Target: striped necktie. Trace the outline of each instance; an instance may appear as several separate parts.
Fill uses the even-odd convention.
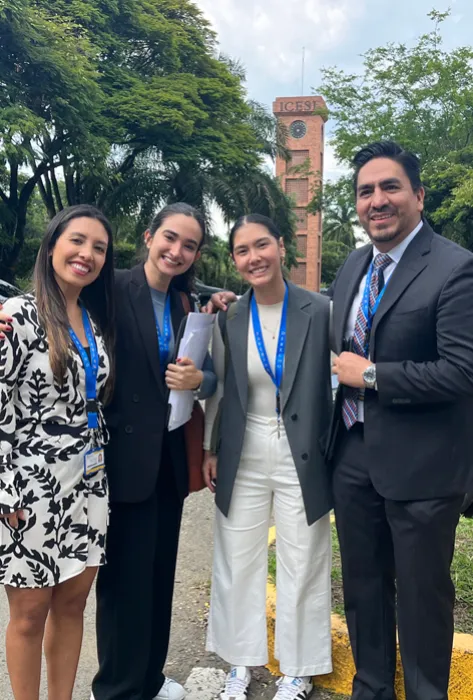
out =
[[[383,271],[393,262],[390,256],[386,254],[377,254],[374,259],[369,291],[369,316],[375,306],[378,297],[384,285]],[[369,342],[368,333],[368,320],[361,302],[358,312],[355,324],[352,348],[352,352],[364,357],[368,357]],[[348,430],[358,421],[358,404],[360,389],[348,387],[344,390],[345,397],[342,406],[342,415],[345,426]]]

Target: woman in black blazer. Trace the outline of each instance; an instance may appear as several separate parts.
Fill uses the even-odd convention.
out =
[[[174,342],[185,314],[180,291],[188,293],[194,264],[204,241],[205,225],[202,214],[188,205],[180,203],[165,207],[154,219],[145,235],[148,254],[146,262],[128,271],[119,271],[116,276],[117,333],[116,354],[116,385],[113,399],[105,416],[111,435],[106,454],[106,466],[109,480],[111,509],[107,548],[107,564],[97,583],[97,634],[99,670],[93,681],[93,699],[98,700],[181,700],[184,696],[183,687],[163,675],[169,640],[174,577],[183,501],[188,492],[188,474],[183,429],[167,432],[168,389],[195,390],[199,399],[211,395],[217,386],[210,359],[201,372],[189,361],[166,364],[173,354]]]

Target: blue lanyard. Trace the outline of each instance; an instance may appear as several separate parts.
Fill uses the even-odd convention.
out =
[[[276,412],[279,421],[281,412],[280,399],[280,390],[283,376],[286,341],[287,315],[288,297],[288,288],[286,283],[286,288],[282,312],[275,364],[275,374],[270,365],[263,337],[256,300],[253,294],[251,301],[251,308],[252,318],[255,340],[263,367],[271,378],[276,388]]]
[[[367,322],[367,332],[369,333],[371,330],[373,318],[378,308],[387,286],[386,281],[376,300],[372,309],[369,308],[370,292],[371,281],[374,268],[374,259],[370,265],[368,271],[363,295],[362,304],[363,312]]]
[[[163,331],[162,333],[159,324],[158,317],[155,310],[155,317],[158,340],[159,348],[159,354],[161,371],[164,372],[168,361],[171,337],[171,308],[170,295],[168,295],[166,300],[163,321]]]
[[[81,358],[86,377],[86,405],[88,420],[88,429],[98,429],[97,382],[97,378],[99,366],[99,360],[97,346],[91,324],[86,310],[82,305],[82,317],[85,334],[90,351],[91,361],[86,351],[71,326],[69,332],[72,340]]]

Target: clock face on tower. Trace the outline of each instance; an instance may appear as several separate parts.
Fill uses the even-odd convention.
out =
[[[306,135],[307,131],[307,127],[305,122],[301,120],[296,120],[291,123],[290,128],[290,135],[294,138],[298,139],[302,138]]]

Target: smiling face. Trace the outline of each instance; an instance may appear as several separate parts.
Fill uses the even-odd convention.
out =
[[[95,219],[87,217],[79,217],[71,220],[57,239],[51,253],[51,261],[57,283],[64,293],[67,289],[81,289],[93,283],[99,276],[105,263],[109,240],[108,234],[101,222]]]
[[[203,235],[200,225],[193,217],[182,214],[171,214],[166,219],[153,235],[148,229],[145,234],[145,242],[149,251],[147,264],[153,267],[154,273],[161,279],[168,279],[185,273],[200,256],[199,247],[202,243]]]
[[[284,246],[283,239],[276,239],[264,225],[253,223],[247,223],[238,228],[233,241],[233,258],[238,271],[243,278],[254,288],[266,286],[282,280],[282,274],[281,263],[284,256]]]
[[[424,189],[420,188],[416,193],[413,189],[410,180],[402,165],[391,159],[382,157],[373,159],[361,168],[358,175],[356,195],[356,206],[360,222],[372,241],[381,252],[386,252],[396,246],[414,230],[420,221],[424,200]]]

